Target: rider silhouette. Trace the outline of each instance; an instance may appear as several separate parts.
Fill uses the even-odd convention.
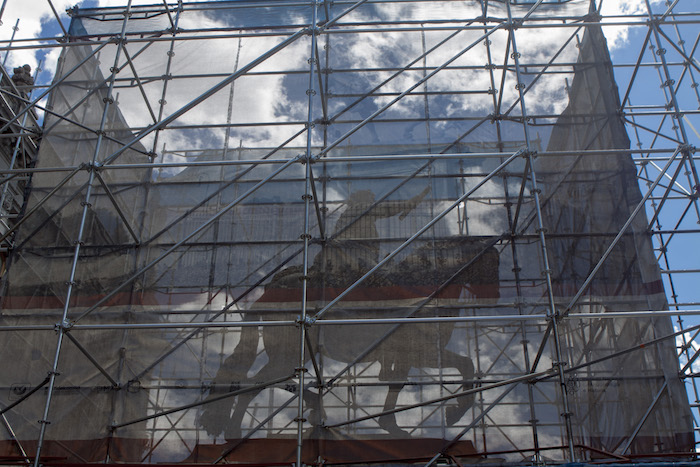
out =
[[[347,201],[347,206],[337,222],[326,252],[326,265],[330,270],[348,269],[354,272],[367,271],[378,263],[380,250],[378,230],[376,224],[379,219],[400,215],[399,220],[403,220],[425,197],[431,191],[428,185],[423,191],[406,201],[384,201],[376,205],[374,193],[369,190],[361,190],[351,193]]]

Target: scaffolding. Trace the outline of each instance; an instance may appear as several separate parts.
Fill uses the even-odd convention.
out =
[[[695,147],[699,141],[700,11],[694,0],[645,1],[611,16],[603,0],[285,0],[177,2],[69,9],[69,22],[49,0],[58,37],[13,37],[0,43],[0,152],[2,156],[0,356],[0,462],[40,466],[89,464],[422,465],[682,462],[695,461],[700,402],[696,370],[700,347],[699,248],[700,188]],[[20,51],[46,57],[61,52],[54,72],[14,79],[7,60]]]

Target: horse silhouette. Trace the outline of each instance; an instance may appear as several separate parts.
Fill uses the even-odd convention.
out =
[[[378,271],[360,284],[321,318],[364,319],[382,317],[458,316],[458,307],[440,308],[441,304],[465,303],[467,295],[476,300],[498,298],[499,258],[494,239],[458,237],[425,243],[385,272]],[[380,366],[377,379],[389,386],[382,411],[394,410],[411,368],[455,368],[461,376],[462,389],[473,388],[474,366],[470,358],[446,348],[454,329],[454,323],[434,323],[377,325],[373,324],[309,326],[307,334],[314,352],[335,361],[351,365],[362,362],[377,362]],[[224,433],[227,439],[240,439],[243,418],[251,402],[264,388],[266,382],[278,380],[292,374],[299,365],[299,330],[290,326],[263,326],[261,334],[256,326],[242,327],[240,340],[233,352],[222,364],[210,387],[208,396],[199,417],[199,423],[212,437]],[[303,270],[301,266],[292,266],[277,272],[265,287],[265,291],[246,314],[244,320],[294,320],[298,317]],[[308,272],[307,293],[308,308],[328,302],[367,271],[360,266],[337,265],[323,259],[337,259],[338,254],[318,254]],[[319,395],[306,388],[301,394],[310,409],[308,421],[318,428],[326,417],[319,403]],[[473,403],[473,396],[463,396],[446,408],[446,423],[451,426],[459,420]],[[408,437],[409,433],[399,427],[393,413],[377,417],[379,426],[393,437]],[[268,361],[251,377],[247,377],[257,359],[260,336]],[[336,241],[326,247],[347,251],[347,241]],[[249,390],[230,397],[221,396],[247,385]],[[350,249],[358,249],[357,242]]]

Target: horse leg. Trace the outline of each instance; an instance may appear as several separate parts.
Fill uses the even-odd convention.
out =
[[[250,405],[254,398],[266,388],[263,386],[261,387],[254,387],[236,397],[234,408],[225,431],[225,437],[228,439],[241,439],[243,420]],[[254,378],[257,383],[263,383],[280,377],[280,372],[276,361],[272,360],[267,363],[255,374]]]
[[[393,368],[388,369],[384,367],[380,373],[380,380],[389,381],[395,384],[389,384],[388,388],[388,392],[383,409],[383,411],[389,411],[395,409],[397,404],[399,394],[404,386],[404,382],[407,378],[411,366],[395,361],[393,363],[385,362],[385,364],[390,364]],[[378,420],[380,427],[395,437],[404,438],[410,437],[410,433],[400,428],[397,423],[395,413],[380,416]]]
[[[240,340],[232,354],[224,360],[213,381],[206,400],[214,398],[231,391],[240,383],[247,380],[247,372],[252,366],[255,359],[259,339],[258,328],[254,327],[245,327],[241,332]],[[235,396],[205,404],[199,417],[199,424],[206,430],[209,435],[216,436],[227,430],[230,425],[229,415],[234,402]]]
[[[322,427],[326,418],[326,414],[321,400],[323,392],[322,388],[320,388],[318,393],[307,389],[302,389],[302,395],[306,410],[308,410],[308,414],[306,416],[306,421],[311,427],[305,431],[305,437],[310,438],[324,438],[327,436],[327,432]]]
[[[243,419],[248,408],[253,399],[263,390],[261,389],[255,389],[237,396],[233,411],[224,432],[225,439],[240,439],[242,436],[242,431],[241,427],[243,423]]]
[[[232,396],[221,400],[210,402],[203,406],[197,423],[204,428],[209,435],[216,437],[227,429],[229,422],[229,414],[235,398]],[[218,396],[228,391],[220,390],[212,388],[209,395],[205,401]]]
[[[472,389],[474,385],[473,381],[474,375],[474,366],[471,358],[459,355],[448,350],[444,350],[442,358],[443,366],[456,368],[459,372],[465,382],[462,386],[463,390]],[[475,397],[473,393],[469,395],[458,397],[456,406],[449,406],[446,410],[446,423],[451,426],[458,422],[464,415],[469,408],[473,405]]]

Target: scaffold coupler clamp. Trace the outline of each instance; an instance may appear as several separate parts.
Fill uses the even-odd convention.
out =
[[[696,147],[690,144],[686,143],[687,144],[682,144],[678,147],[679,152],[689,155],[691,154],[695,154],[696,150]]]
[[[66,332],[72,329],[74,323],[69,320],[66,318],[59,322],[54,325],[54,330],[57,332],[61,331]]]
[[[303,165],[307,164],[307,163],[311,164],[315,163],[317,157],[311,154],[307,154],[303,153],[305,154],[299,154],[297,157],[298,161]],[[310,127],[313,128],[315,124],[313,122]],[[309,124],[305,124],[305,126],[307,125]]]
[[[297,316],[295,322],[297,326],[303,326],[307,328],[308,328],[315,323],[316,319],[312,317],[308,316],[306,316],[302,318],[301,316]]]
[[[558,372],[559,368],[565,368],[563,367],[567,366],[567,362],[557,361],[553,361],[552,364],[552,369]]]
[[[322,31],[320,27],[314,26],[312,26],[305,29],[304,32],[305,35],[319,35]]]
[[[523,25],[523,20],[519,18],[514,18],[506,24],[506,29],[509,29],[516,30]]]
[[[79,168],[88,172],[95,171],[97,171],[102,168],[103,164],[98,161],[94,161],[96,162],[85,162],[80,165]]]
[[[547,318],[549,319],[553,319],[558,321],[561,320],[562,316],[568,312],[568,310],[563,313],[557,308],[555,308],[553,312],[550,308],[547,311]]]

